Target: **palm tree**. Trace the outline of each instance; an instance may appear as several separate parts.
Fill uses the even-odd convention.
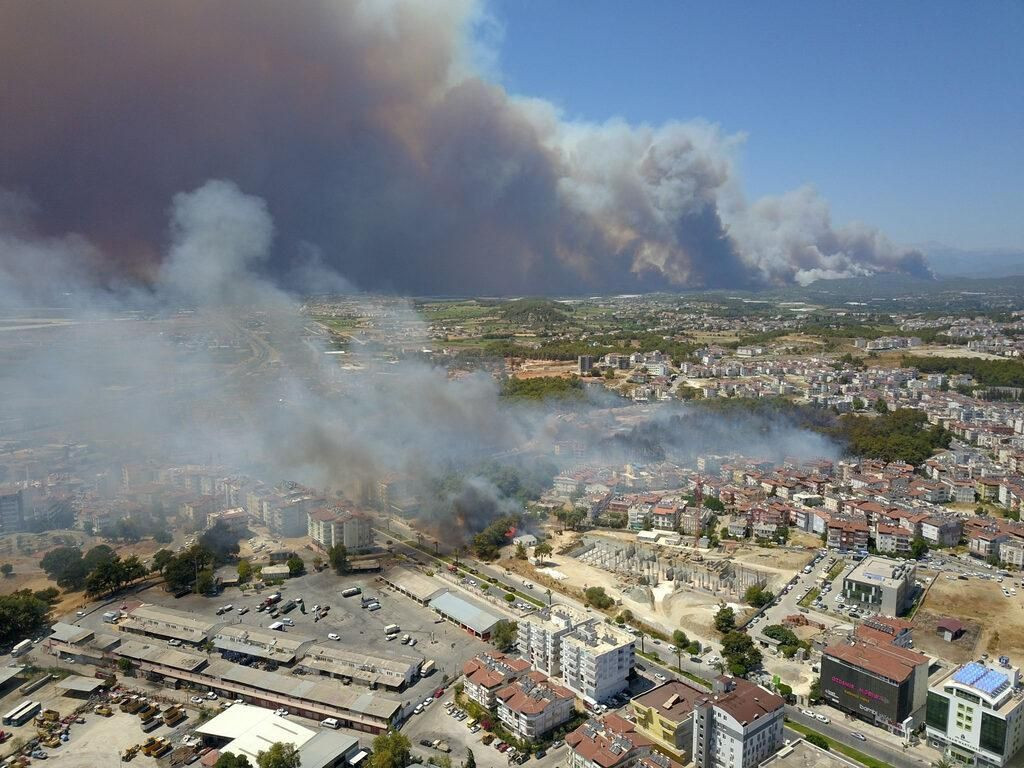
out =
[[[641,644],[641,653],[645,653],[644,645],[644,641],[646,634],[642,631],[638,631],[637,636],[640,640]]]
[[[677,668],[681,669],[681,655],[683,650],[680,646],[676,645],[672,647],[676,654],[677,658]]]
[[[932,768],[955,768],[955,765],[952,760],[945,756],[936,761],[932,763]]]
[[[546,588],[546,597],[547,595],[548,603],[549,607],[551,607],[552,601],[552,591],[549,587],[547,590]]]

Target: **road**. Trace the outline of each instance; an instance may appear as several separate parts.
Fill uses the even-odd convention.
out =
[[[922,747],[909,748],[905,750],[872,737],[873,727],[855,720],[851,721],[831,719],[836,711],[821,707],[821,712],[830,718],[831,722],[825,723],[803,714],[800,708],[786,705],[786,715],[788,719],[812,729],[830,738],[895,767],[919,764],[929,766],[931,761],[921,754]],[[852,737],[854,731],[862,733],[869,738],[866,742]],[[803,737],[800,733],[787,729],[790,738]]]

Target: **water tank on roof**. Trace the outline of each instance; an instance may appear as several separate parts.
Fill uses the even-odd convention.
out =
[[[999,665],[1005,668],[1010,668],[1010,661],[1009,657],[1004,655],[999,657]]]

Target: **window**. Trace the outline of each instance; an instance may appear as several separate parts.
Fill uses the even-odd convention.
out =
[[[1005,746],[1006,728],[1006,722],[1000,718],[988,714],[983,712],[982,717],[980,731],[980,747],[998,754],[1003,754]]]
[[[948,724],[949,708],[949,699],[939,694],[929,692],[927,697],[926,710],[926,723],[927,725],[945,732]]]

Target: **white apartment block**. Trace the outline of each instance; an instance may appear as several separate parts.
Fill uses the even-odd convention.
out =
[[[328,508],[320,508],[307,512],[307,534],[321,549],[326,550],[341,544],[350,552],[357,552],[369,549],[373,542],[373,532],[369,518],[358,512]]]
[[[524,617],[518,622],[516,647],[520,656],[528,661],[533,668],[551,677],[561,677],[561,638],[572,631],[574,627],[593,620],[590,616],[567,606],[554,606],[548,610]]]
[[[784,745],[784,700],[777,695],[746,681],[724,676],[715,681],[713,692],[705,699],[695,702],[693,714],[692,760],[695,768],[754,768],[774,754]]]
[[[628,685],[628,677],[634,665],[634,640],[632,636],[592,619],[590,624],[579,626],[561,638],[561,677],[567,687],[585,700],[594,703],[603,701],[625,690]]]

